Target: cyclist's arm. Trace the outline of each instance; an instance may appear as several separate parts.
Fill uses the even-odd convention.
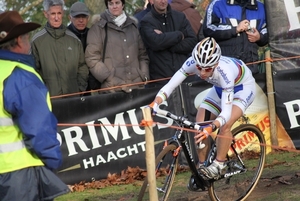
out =
[[[167,84],[163,87],[160,90],[156,96],[155,101],[158,105],[160,104],[167,99],[177,86],[179,86],[190,74],[194,73],[195,69],[195,62],[192,57],[189,57],[179,70],[175,73]]]

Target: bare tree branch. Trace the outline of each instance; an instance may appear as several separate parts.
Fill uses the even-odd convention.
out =
[[[19,11],[19,14],[22,15],[33,7],[38,5],[44,1],[42,0],[37,0],[33,2],[29,5],[23,9]]]

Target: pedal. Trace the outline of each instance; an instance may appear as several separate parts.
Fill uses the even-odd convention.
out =
[[[227,163],[227,165],[230,171],[240,170],[244,171],[244,168],[240,165],[239,165],[237,161],[231,161]]]
[[[194,177],[194,175],[191,175],[191,177],[187,186],[187,188],[191,191],[199,191],[201,189],[203,191],[207,190],[206,189],[204,185],[198,186]]]

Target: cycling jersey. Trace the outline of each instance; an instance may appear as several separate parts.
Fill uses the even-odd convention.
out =
[[[200,106],[208,110],[217,116],[220,126],[224,125],[230,118],[233,104],[238,106],[244,112],[253,101],[256,93],[255,88],[255,80],[252,75],[251,70],[240,60],[233,58],[229,57],[221,56],[218,66],[214,70],[212,76],[205,79],[209,83],[213,84],[213,86],[204,99]],[[167,99],[172,92],[177,86],[181,84],[186,77],[192,74],[196,74],[200,77],[200,71],[196,67],[196,61],[191,56],[174,75],[168,83],[159,91],[158,96],[165,100]]]

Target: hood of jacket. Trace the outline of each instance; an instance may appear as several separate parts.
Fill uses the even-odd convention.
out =
[[[59,28],[55,28],[55,29],[51,27],[49,23],[47,22],[45,26],[46,31],[50,34],[53,38],[58,39],[64,36],[65,34],[65,30],[66,32],[67,27],[62,24]]]
[[[13,52],[6,50],[1,50],[0,48],[0,59],[3,60],[15,61],[34,67],[35,65],[35,61],[33,55],[23,54]]]
[[[193,8],[193,9],[197,7],[193,4],[185,0],[172,0],[171,5],[171,6],[173,9],[181,12],[189,8]]]

